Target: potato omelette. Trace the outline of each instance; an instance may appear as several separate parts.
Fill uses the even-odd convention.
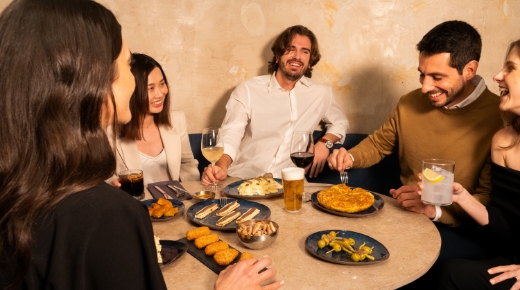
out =
[[[318,202],[326,208],[341,212],[353,213],[362,211],[368,209],[374,204],[375,198],[369,191],[361,188],[356,188],[352,189],[344,184],[339,184],[320,191],[317,196]]]

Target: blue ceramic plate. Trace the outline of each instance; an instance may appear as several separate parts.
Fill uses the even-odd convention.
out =
[[[172,203],[173,206],[178,208],[178,213],[177,213],[172,217],[167,217],[155,218],[151,217],[149,218],[153,221],[167,221],[183,215],[184,208],[185,208],[184,204],[180,201],[171,199],[167,199]],[[150,200],[145,200],[141,202],[146,205],[147,208],[151,207],[152,203],[156,203],[158,199],[148,199]]]
[[[314,193],[311,196],[311,200],[313,204],[317,207],[322,210],[336,215],[350,217],[362,217],[373,214],[377,212],[383,208],[384,204],[384,200],[377,194],[373,192],[370,192],[374,197],[375,200],[373,205],[369,208],[363,211],[358,212],[354,213],[351,213],[336,211],[325,207],[318,202],[317,195],[319,191]]]
[[[197,224],[203,226],[208,226],[210,229],[226,231],[235,231],[237,225],[235,220],[223,227],[216,226],[216,222],[222,217],[216,215],[216,211],[201,219],[195,218],[195,214],[200,210],[206,206],[212,203],[216,203],[220,207],[219,199],[212,199],[197,203],[191,206],[187,211],[187,219]],[[261,212],[253,219],[266,219],[270,216],[271,212],[269,208],[262,204],[253,201],[243,200],[237,199],[240,206],[237,210],[242,213],[253,207],[257,208]],[[236,199],[228,198],[228,203],[232,202]]]
[[[275,193],[264,195],[254,195],[250,196],[246,195],[240,195],[238,191],[238,187],[244,182],[244,180],[240,180],[230,184],[223,189],[224,192],[227,196],[235,198],[252,200],[257,199],[265,199],[274,198],[278,197],[283,196],[283,190],[284,189],[280,188],[277,193]],[[282,180],[278,178],[274,178],[275,181],[281,184],[282,184]]]
[[[350,231],[338,230],[325,230],[314,233],[307,237],[305,242],[306,248],[311,254],[321,259],[334,263],[352,265],[365,265],[377,263],[384,261],[389,258],[390,254],[387,248],[375,239],[360,233]],[[353,238],[356,242],[353,247],[357,250],[359,246],[365,243],[366,246],[373,247],[372,254],[371,254],[375,259],[373,260],[367,259],[357,262],[352,261],[349,254],[344,251],[336,252],[332,251],[327,254],[333,247],[327,246],[321,249],[318,248],[317,244],[323,234],[327,234],[332,231],[336,231],[338,237]]]
[[[188,249],[188,246],[184,243],[176,241],[166,240],[160,240],[160,243],[162,247],[161,251],[161,255],[163,260],[163,263],[159,265],[161,266],[165,266],[172,263],[185,253]]]

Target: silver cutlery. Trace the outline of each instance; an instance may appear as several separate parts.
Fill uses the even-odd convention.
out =
[[[223,207],[228,204],[227,197],[225,196],[221,196],[220,199],[220,206]]]
[[[192,194],[187,191],[181,188],[174,185],[167,185],[168,187],[179,194],[178,196],[184,196],[186,192],[187,193],[191,196],[191,195]]]
[[[348,182],[348,174],[346,170],[342,171],[344,172],[340,172],[340,179],[341,183],[345,184],[345,186]]]
[[[177,198],[185,195],[184,194],[183,192],[180,192],[172,187],[171,185],[167,185],[168,188],[174,192]]]
[[[171,199],[173,198],[169,195],[158,186],[153,186],[167,199]]]

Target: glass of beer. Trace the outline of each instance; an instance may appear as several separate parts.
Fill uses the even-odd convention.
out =
[[[294,213],[300,211],[302,206],[303,193],[304,189],[304,178],[305,168],[290,167],[282,169],[282,179],[284,195],[284,203],[286,212]]]
[[[128,169],[130,170],[125,170],[118,173],[118,180],[122,186],[120,188],[128,193],[136,199],[140,200],[144,198],[144,184],[143,171],[138,169]]]
[[[423,175],[422,182],[423,186],[421,198],[423,203],[433,205],[444,206],[452,204],[454,173],[455,162],[450,160],[438,159],[428,159],[423,161]]]

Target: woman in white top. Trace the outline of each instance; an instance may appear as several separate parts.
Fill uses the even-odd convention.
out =
[[[186,118],[183,112],[170,110],[170,97],[167,79],[159,63],[152,58],[144,54],[133,53],[132,58],[132,65],[131,70],[136,80],[136,87],[130,102],[130,109],[132,113],[132,118],[130,122],[119,127],[119,135],[116,141],[117,172],[129,169],[143,169],[145,187],[150,183],[172,180],[187,181],[200,180],[200,174],[197,167],[198,162],[194,157],[191,149],[187,132]],[[117,186],[121,186],[115,178],[112,183]]]

